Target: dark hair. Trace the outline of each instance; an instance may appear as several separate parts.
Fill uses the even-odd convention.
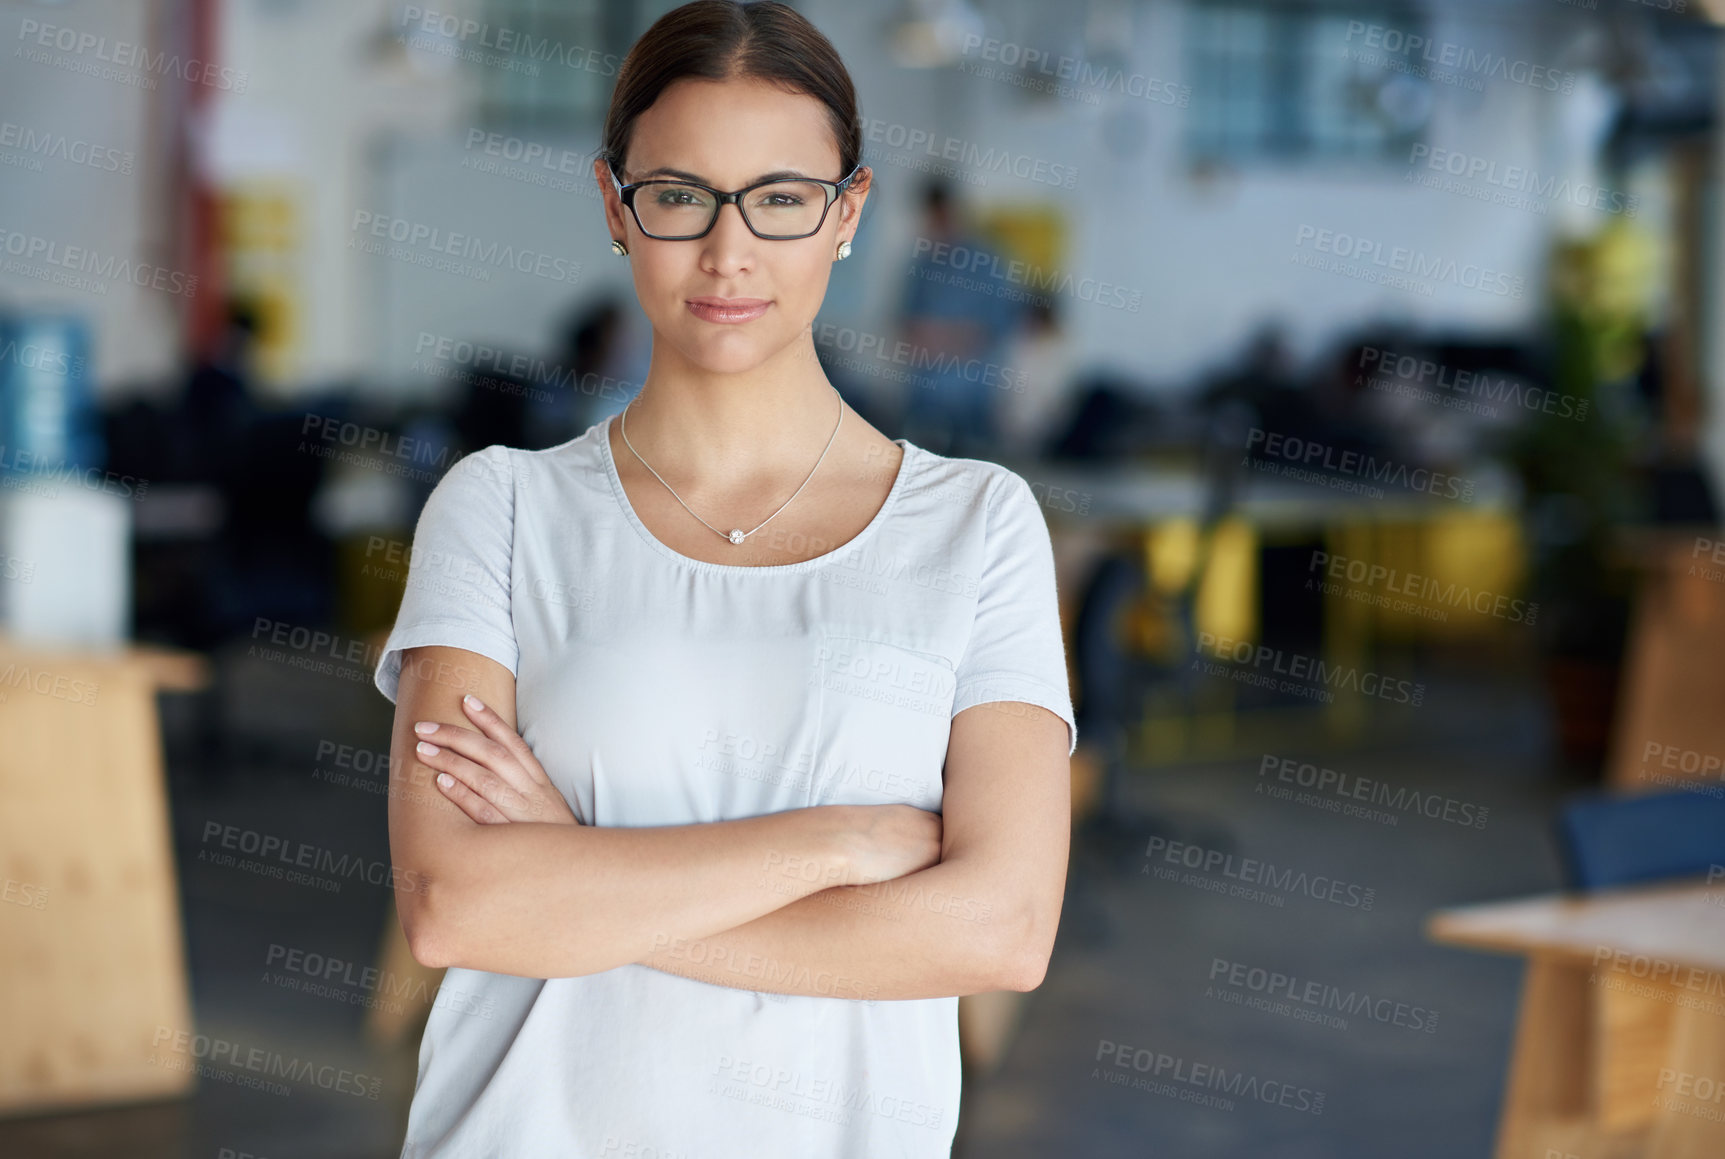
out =
[[[854,85],[835,47],[804,16],[777,0],[695,0],[665,13],[636,41],[620,66],[603,129],[600,154],[621,180],[634,123],[674,81],[690,77],[719,81],[743,77],[770,82],[790,92],[811,96],[825,103],[840,155],[840,171],[833,180],[847,175],[861,161],[861,131]]]

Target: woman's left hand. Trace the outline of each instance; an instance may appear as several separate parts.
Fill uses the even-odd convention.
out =
[[[414,731],[419,738],[415,759],[437,771],[435,782],[446,797],[474,821],[483,824],[499,824],[516,821],[574,825],[579,823],[565,798],[552,783],[526,742],[500,716],[470,695],[462,700],[463,710],[479,730],[435,722],[416,722]]]

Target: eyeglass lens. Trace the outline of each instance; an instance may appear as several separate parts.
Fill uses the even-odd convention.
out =
[[[739,202],[747,222],[757,233],[769,237],[794,237],[813,233],[821,223],[827,202],[824,187],[811,182],[785,181],[750,190]],[[701,188],[680,183],[651,181],[641,184],[635,193],[634,206],[643,232],[664,237],[689,237],[704,233],[716,217],[716,197]]]

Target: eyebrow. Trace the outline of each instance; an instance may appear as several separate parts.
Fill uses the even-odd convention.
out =
[[[711,185],[710,181],[700,175],[666,166],[662,166],[637,174],[637,182],[646,180],[659,176],[666,176],[703,185]],[[762,174],[744,184],[752,185],[770,181],[801,179],[810,180],[807,174],[794,170],[784,169]]]

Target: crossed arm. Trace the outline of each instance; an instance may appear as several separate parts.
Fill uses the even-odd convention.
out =
[[[851,998],[912,999],[1039,986],[1059,917],[1067,861],[1070,794],[1065,723],[1045,708],[1014,702],[978,705],[954,717],[947,756],[937,856],[904,860],[918,839],[906,819],[930,824],[929,816],[906,806],[821,806],[725,822],[642,828],[580,826],[516,732],[514,676],[494,661],[462,649],[424,646],[405,653],[392,744],[389,813],[399,915],[415,956],[423,963],[540,977],[578,976],[632,963],[740,989]],[[422,739],[416,721],[440,725]],[[418,750],[421,739],[436,743],[435,755]],[[463,706],[469,691],[487,707]]]

